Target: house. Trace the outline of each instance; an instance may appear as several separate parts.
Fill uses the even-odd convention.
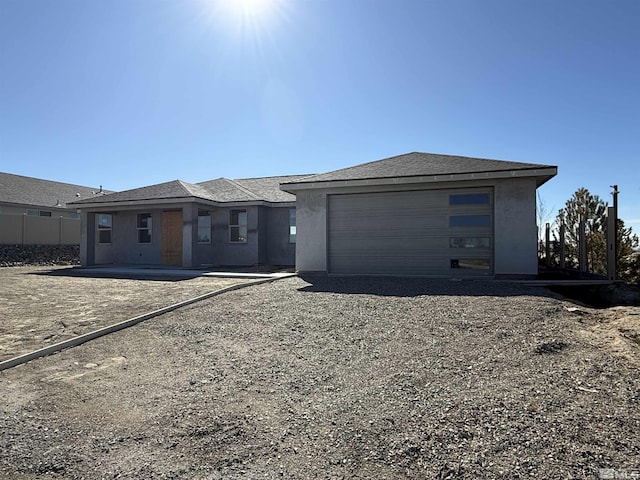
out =
[[[73,206],[81,211],[82,222],[81,243],[81,264],[86,265],[113,264],[172,265],[187,267],[274,265],[293,266],[295,261],[296,224],[295,209],[295,196],[279,189],[280,183],[297,181],[304,176],[293,176],[256,178],[233,180],[222,178],[195,184],[177,180],[73,202]]]
[[[100,189],[5,173],[0,172],[0,245],[57,244],[80,244],[80,215],[74,207],[70,207],[69,203],[75,200],[97,197],[107,192]]]
[[[340,274],[476,276],[493,277],[524,277],[537,275],[536,189],[558,173],[555,166],[414,152],[326,173],[283,182],[282,189],[296,195],[297,225],[296,267],[299,272],[317,272]]]

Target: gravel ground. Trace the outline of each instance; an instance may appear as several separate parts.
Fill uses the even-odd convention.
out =
[[[0,373],[1,403],[0,428],[0,478],[31,479],[85,478],[186,479],[282,478],[287,479],[355,479],[598,478],[598,468],[631,469],[640,467],[640,353],[636,338],[639,309],[592,310],[555,298],[548,291],[497,282],[402,279],[290,279],[227,293],[67,351]]]
[[[205,277],[178,280],[162,279],[150,280],[119,278],[95,278],[83,276],[81,271],[69,267],[20,267],[0,268],[0,361],[8,359],[130,318],[234,284],[246,282],[248,280]]]

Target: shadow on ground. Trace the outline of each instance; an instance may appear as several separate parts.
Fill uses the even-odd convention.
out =
[[[529,286],[516,283],[496,281],[489,279],[459,279],[437,278],[401,277],[384,277],[344,276],[310,275],[304,274],[298,276],[310,285],[297,289],[302,292],[327,292],[343,294],[363,294],[383,296],[409,297],[429,295],[440,296],[494,296],[499,297],[522,296],[533,296],[553,298],[557,298],[561,296],[545,288]]]
[[[167,281],[174,282],[188,280],[201,277],[203,273],[200,271],[176,270],[176,272],[158,271],[151,269],[128,270],[96,269],[84,269],[76,267],[31,272],[30,275],[67,277],[86,278],[102,278],[132,280],[159,281]]]

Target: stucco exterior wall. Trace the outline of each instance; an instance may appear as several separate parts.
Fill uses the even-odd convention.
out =
[[[325,190],[307,190],[297,192],[296,201],[297,242],[296,247],[296,270],[300,272],[327,272],[327,194]]]
[[[500,180],[479,180],[456,182],[444,182],[423,184],[346,187],[340,188],[303,190],[296,192],[297,220],[296,270],[300,272],[327,272],[327,195],[341,193],[355,193],[481,187],[494,187],[494,274],[498,276],[503,275],[537,275],[537,233],[535,209],[536,179],[527,177]]]
[[[264,262],[272,265],[291,266],[295,265],[296,243],[289,243],[289,212],[292,207],[279,207],[275,208],[265,208],[266,220],[266,241],[265,243],[267,260]]]
[[[259,264],[258,251],[259,232],[258,227],[259,215],[257,206],[218,208],[213,211],[212,220],[213,229],[212,240],[214,247],[213,256],[213,265],[238,266],[247,266]],[[230,213],[234,209],[247,210],[247,243],[235,243],[230,241],[229,223]]]
[[[536,183],[534,177],[497,181],[494,188],[494,227],[495,249],[494,259],[495,267],[495,275],[536,275],[538,270],[537,259],[536,193]]]

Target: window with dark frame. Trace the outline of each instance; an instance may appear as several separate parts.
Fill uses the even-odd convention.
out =
[[[98,244],[112,244],[112,215],[108,214],[98,214],[97,231],[98,229]]]
[[[211,215],[209,211],[203,210],[198,210],[198,224],[197,243],[204,244],[211,244]]]
[[[230,213],[229,228],[230,236],[229,241],[233,243],[247,243],[247,210],[231,210]]]
[[[453,215],[449,217],[449,227],[487,227],[491,226],[491,219],[490,215]]]
[[[292,207],[289,211],[289,243],[296,243],[296,235],[297,231],[296,224],[296,209]]]
[[[449,205],[488,205],[490,202],[490,198],[489,193],[466,193],[464,194],[450,194],[449,199]]]
[[[137,215],[138,243],[143,244],[148,244],[152,242],[152,214],[148,213],[142,213]]]

